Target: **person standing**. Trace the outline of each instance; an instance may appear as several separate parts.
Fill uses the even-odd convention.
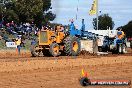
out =
[[[125,35],[123,31],[122,32],[122,28],[119,28],[117,32],[116,38],[114,40],[114,47],[116,48],[117,41],[123,39]]]
[[[17,49],[18,55],[20,55],[21,43],[21,37],[19,35],[18,38],[16,40]]]
[[[35,47],[35,46],[37,43],[35,38],[32,38],[31,44],[31,48],[30,48],[32,56],[34,57]]]

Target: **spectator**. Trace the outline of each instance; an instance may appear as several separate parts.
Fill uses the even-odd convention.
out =
[[[11,27],[15,27],[15,25],[14,21],[11,21],[10,26]]]
[[[114,47],[116,48],[117,41],[123,39],[125,35],[121,28],[119,28],[116,36],[116,39],[114,39]]]
[[[2,28],[2,20],[0,23],[0,28]]]
[[[21,39],[21,47],[25,47],[25,38],[22,34]]]
[[[21,44],[20,46],[21,42],[21,37],[19,35],[18,38],[16,40],[17,49],[19,56],[20,54]]]
[[[35,25],[35,29],[34,32],[37,37],[37,34],[39,30]]]
[[[10,23],[8,23],[7,22],[6,27],[10,27]]]
[[[36,43],[37,43],[35,38],[32,38],[31,45],[31,49],[30,49],[33,54],[34,52],[34,51]]]
[[[34,22],[31,22],[31,27],[34,27]]]

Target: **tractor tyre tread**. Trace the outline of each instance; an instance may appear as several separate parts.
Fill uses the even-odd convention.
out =
[[[49,51],[50,55],[54,56],[55,57],[59,56],[60,54],[60,52],[59,52],[56,54],[54,54],[53,50],[54,46],[58,46],[58,47],[60,46],[56,43],[52,43],[50,46]]]
[[[37,42],[34,46],[33,44],[31,48],[31,53],[32,57],[37,57],[39,55],[35,54],[37,53],[36,48],[36,47],[40,46],[39,45]]]
[[[81,47],[80,41],[77,37],[73,36],[68,36],[64,39],[63,43],[64,41],[64,53],[69,56],[77,56],[81,50],[80,46]],[[78,44],[78,48],[77,52],[74,52],[72,49],[72,44],[75,40]]]

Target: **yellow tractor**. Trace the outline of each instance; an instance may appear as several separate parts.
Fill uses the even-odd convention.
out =
[[[80,51],[81,47],[81,46],[79,38],[75,36],[71,36],[71,35],[65,32],[64,33],[64,28],[61,27],[63,26],[58,26],[53,30],[50,28],[43,28],[39,31],[38,36],[38,41],[36,45],[32,46],[31,51],[32,56],[34,57],[39,56],[40,52],[41,53],[45,56],[50,55],[55,57],[60,55],[61,54],[67,55],[70,56],[74,56],[78,55],[81,50]]]

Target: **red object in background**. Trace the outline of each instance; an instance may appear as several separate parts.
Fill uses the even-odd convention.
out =
[[[128,38],[128,41],[132,41],[132,38]]]

